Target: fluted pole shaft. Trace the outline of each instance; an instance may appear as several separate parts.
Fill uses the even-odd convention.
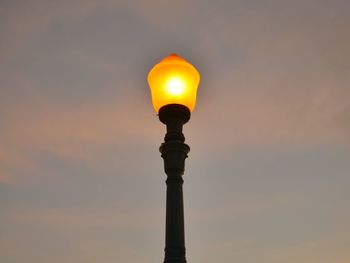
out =
[[[185,160],[190,149],[184,142],[185,139],[182,133],[182,126],[190,119],[190,112],[186,107],[175,104],[168,105],[160,109],[159,114],[160,120],[167,125],[167,133],[165,137],[165,142],[160,146],[160,151],[164,160],[164,167],[167,178],[166,182],[167,186],[166,207],[166,222],[165,255],[164,263],[186,263],[185,246],[184,215],[183,190],[183,177],[185,165]]]

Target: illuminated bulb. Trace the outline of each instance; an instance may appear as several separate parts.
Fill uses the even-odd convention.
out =
[[[171,94],[175,96],[178,96],[184,93],[185,85],[182,79],[181,79],[177,77],[172,77],[174,78],[170,78],[166,84],[167,91]]]
[[[200,76],[195,67],[185,60],[175,54],[172,54],[161,61],[152,68],[148,75],[148,82],[151,90],[153,106],[158,114],[160,108],[166,105],[173,104],[179,104],[185,106],[191,111],[193,111],[196,101],[196,96],[197,90],[200,80]]]

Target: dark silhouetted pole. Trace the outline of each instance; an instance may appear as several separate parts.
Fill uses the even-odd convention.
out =
[[[184,143],[185,138],[182,132],[182,127],[190,118],[190,112],[188,108],[182,105],[176,104],[170,104],[162,107],[159,111],[159,117],[160,121],[166,124],[167,132],[164,141],[160,147],[161,156],[164,160],[164,167],[167,178],[166,182],[167,186],[166,205],[166,235],[165,256],[164,263],[186,263],[185,246],[184,215],[183,190],[183,177],[185,164],[185,160],[190,149],[188,145]]]

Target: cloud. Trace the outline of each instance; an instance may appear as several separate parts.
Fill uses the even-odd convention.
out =
[[[164,222],[161,222],[163,211],[150,211],[149,207],[147,210],[141,208],[140,210],[120,211],[103,210],[99,209],[98,211],[94,210],[91,211],[87,210],[63,210],[53,209],[38,211],[19,212],[11,215],[11,216],[8,220],[12,220],[17,224],[25,224],[41,226],[48,225],[55,228],[97,228],[95,227],[106,228],[131,229],[155,228]]]
[[[220,127],[221,138],[226,139],[220,143],[229,147],[233,144],[257,144],[284,143],[297,145],[334,143],[340,145],[349,143],[349,124],[350,95],[348,87],[350,82],[347,72],[349,68],[350,53],[345,51],[350,42],[349,36],[346,32],[350,19],[340,10],[334,10],[331,15],[318,5],[318,9],[298,8],[303,4],[294,2],[286,5],[276,5],[277,12],[272,14],[270,9],[265,9],[258,5],[252,10],[249,5],[237,10],[235,16],[229,16],[224,12],[196,34],[196,45],[203,55],[201,62],[204,66],[197,110],[194,114],[206,125],[201,136],[208,136],[204,140],[213,134],[211,126]]]
[[[0,143],[2,150],[0,154],[2,181],[6,182],[11,174],[34,174],[39,173],[40,162],[36,156],[41,155],[51,156],[69,161],[82,161],[86,163],[95,162],[101,158],[97,156],[109,154],[112,149],[118,149],[129,148],[136,144],[143,143],[156,138],[161,131],[154,128],[157,124],[156,117],[152,125],[145,123],[148,118],[138,119],[145,114],[125,105],[132,105],[136,103],[125,98],[123,103],[110,104],[100,103],[95,104],[68,106],[64,107],[35,100],[35,103],[23,104],[19,107],[13,108],[5,117],[2,122],[3,130],[3,135]],[[149,121],[154,116],[149,109]]]
[[[350,141],[349,36],[349,1],[343,1],[176,1],[89,1],[74,0],[70,1],[1,1],[0,86],[0,171],[2,218],[1,261],[32,262],[153,262],[161,257],[164,234],[164,196],[159,192],[165,190],[162,162],[157,149],[163,139],[165,128],[158,120],[152,108],[146,80],[147,70],[163,56],[176,51],[197,66],[202,75],[197,106],[184,130],[191,149],[191,161],[186,164],[190,176],[185,178],[187,237],[190,252],[198,262],[224,261],[263,262],[327,262],[346,263],[349,258],[348,211],[348,149]]]
[[[271,14],[271,10],[260,5],[252,6],[239,2],[231,16],[232,3],[223,1],[216,5],[209,5],[195,1],[177,3],[171,12],[162,10],[163,2],[89,1],[69,1],[57,4],[44,0],[41,5],[11,4],[1,10],[4,14],[2,54],[11,54],[3,64],[1,125],[3,137],[0,142],[4,150],[2,160],[3,166],[2,177],[4,181],[26,162],[35,172],[35,154],[45,153],[58,158],[88,160],[106,150],[111,143],[125,147],[126,142],[130,142],[147,134],[153,141],[162,137],[163,130],[157,126],[150,104],[145,77],[147,66],[139,61],[147,56],[140,57],[139,46],[130,45],[127,40],[143,44],[150,54],[157,52],[149,47],[158,48],[157,39],[169,38],[168,42],[174,41],[195,51],[194,62],[203,74],[193,121],[185,127],[189,138],[209,142],[208,147],[231,149],[233,145],[258,145],[277,144],[290,145],[349,144],[350,125],[349,78],[347,72],[350,58],[347,49],[350,39],[346,33],[349,18],[339,9],[333,10],[331,14],[322,11],[322,7],[302,9],[303,3],[299,2],[273,6],[281,12]],[[109,20],[103,20],[102,25],[91,30],[90,25],[97,22],[87,20],[99,14],[101,10],[113,9],[119,12],[120,8],[129,15],[115,17],[102,12]],[[54,36],[52,32],[56,32],[60,40],[56,45],[47,40]],[[11,155],[22,161],[15,165],[8,161]],[[103,53],[106,48],[123,54],[114,57],[112,52]],[[108,25],[107,34],[101,34],[99,29]],[[113,21],[117,22],[115,35],[110,25]],[[194,13],[190,11],[198,6],[204,12]],[[212,142],[219,126],[220,137]],[[155,121],[151,124],[145,120],[146,115]],[[138,31],[141,22],[148,25]],[[145,38],[148,34],[155,35],[155,39]],[[56,31],[60,23],[65,30]],[[31,45],[31,41],[39,43],[38,47]],[[35,56],[21,56],[21,54],[38,54]],[[168,26],[172,35],[163,30]],[[175,23],[180,14],[183,19]],[[24,165],[22,171],[29,170]]]

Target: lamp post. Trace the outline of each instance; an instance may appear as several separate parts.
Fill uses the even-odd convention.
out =
[[[184,216],[183,199],[183,188],[182,190],[185,160],[190,149],[188,145],[184,143],[185,138],[182,132],[183,125],[189,120],[196,101],[196,94],[200,79],[198,71],[188,62],[175,54],[171,54],[153,67],[148,76],[148,82],[151,90],[153,106],[158,114],[160,121],[166,125],[167,131],[163,142],[160,147],[161,155],[164,161],[164,168],[167,176],[166,213],[165,255],[164,263],[186,263],[185,248]]]

